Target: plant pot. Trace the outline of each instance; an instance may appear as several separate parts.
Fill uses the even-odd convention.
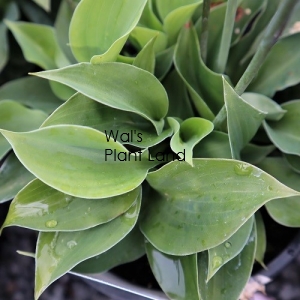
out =
[[[156,290],[152,290],[130,283],[119,276],[114,275],[112,272],[97,274],[82,274],[71,272],[70,273],[81,278],[103,294],[107,296],[112,300],[142,300],[147,299],[164,300],[168,299],[165,294]],[[291,263],[300,253],[300,230],[287,247],[274,259],[267,265],[267,269],[264,269],[255,274],[252,278],[258,282],[260,282],[261,278],[265,278],[266,282],[270,282],[275,279],[277,275]]]

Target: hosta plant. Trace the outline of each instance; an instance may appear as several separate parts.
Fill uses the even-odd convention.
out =
[[[36,265],[35,298],[39,297],[48,286],[70,270],[83,273],[104,272],[118,265],[135,260],[146,254],[153,273],[162,289],[170,299],[237,300],[250,276],[255,260],[263,264],[266,241],[264,224],[259,211],[264,205],[274,221],[289,227],[300,227],[300,157],[299,130],[300,101],[299,88],[300,0],[230,0],[226,1],[168,0],[92,0],[70,1],[61,1],[54,25],[44,25],[25,22],[4,21],[21,47],[26,59],[44,70],[23,78],[21,82],[9,82],[0,89],[1,145],[3,163],[0,175],[1,188],[8,193],[3,201],[13,198],[3,227],[20,226],[40,231],[34,256]],[[15,188],[8,191],[7,181]],[[34,87],[28,90],[27,81]]]

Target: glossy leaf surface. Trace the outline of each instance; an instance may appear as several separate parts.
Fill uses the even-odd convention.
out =
[[[186,256],[173,256],[163,253],[158,250],[150,243],[146,241],[146,251],[149,263],[153,273],[158,283],[162,289],[168,296],[171,300],[183,300],[187,299],[200,300],[198,285],[197,254]]]
[[[264,122],[264,127],[269,137],[272,141],[276,147],[277,147],[283,152],[289,154],[300,155],[300,138],[299,134],[300,118],[299,119],[300,111],[300,100],[293,100],[295,101],[286,102],[281,107],[287,111],[283,118],[277,122]]]
[[[295,197],[277,199],[266,204],[266,208],[273,219],[277,222],[285,226],[294,227],[300,227],[300,195]],[[284,184],[296,190],[300,191],[299,183],[300,181],[300,175],[292,170],[282,158],[278,157],[269,157],[259,164],[259,167],[264,170]]]
[[[53,189],[37,179],[36,179],[19,192],[11,204],[8,215],[3,226],[5,227],[15,225],[42,231],[74,231],[87,229],[108,222],[117,217],[129,209],[139,196],[142,191],[138,188],[128,193],[119,196],[101,199],[85,199],[73,197]]]
[[[86,63],[82,63],[61,69],[37,73],[35,75],[48,79],[60,82],[69,86],[81,93],[103,104],[122,110],[134,112],[144,117],[152,122],[156,128],[159,134],[162,130],[164,122],[163,120],[168,110],[168,101],[166,93],[163,87],[157,79],[148,72],[127,64],[115,63],[105,63],[98,65],[93,65]]]
[[[13,101],[8,100],[6,101],[0,101],[0,129],[11,130],[20,132],[21,131],[27,131],[35,129],[39,127],[46,118],[47,116],[43,111],[29,109],[18,103]],[[0,139],[0,160],[4,156],[11,147],[4,137],[1,134]]]
[[[224,300],[238,300],[243,289],[250,277],[253,265],[256,246],[256,234],[254,229],[253,229],[248,240],[246,245],[241,253],[236,257],[222,267],[208,283],[204,282],[207,276],[207,255],[205,251],[198,255],[198,262],[199,282],[200,294],[203,300],[209,300],[213,299]]]
[[[126,236],[135,226],[139,212],[140,206],[140,198],[126,213],[115,219],[105,224],[97,226],[93,228],[82,231],[72,232],[52,232],[40,233],[37,244],[36,259],[35,299],[37,299],[44,290],[52,283],[81,262],[87,259],[101,254],[110,249]]]
[[[44,127],[63,124],[80,125],[94,128],[105,133],[112,138],[116,138],[117,141],[123,144],[130,144],[142,148],[146,148],[157,144],[168,137],[173,133],[171,128],[166,129],[158,136],[155,129],[151,123],[133,113],[121,111],[104,105],[93,100],[81,94],[77,93],[64,104],[55,111],[42,125]]]
[[[229,138],[231,150],[232,158],[236,159],[240,159],[240,152],[243,148],[253,137],[257,131],[262,122],[265,117],[264,113],[256,109],[243,100],[242,98],[238,96],[234,90],[225,79],[223,79],[224,89],[224,96],[227,113],[228,127]],[[245,119],[245,113],[248,116]]]
[[[281,108],[281,106],[271,99],[261,94],[253,93],[245,93],[241,96],[244,101],[245,101],[250,104],[250,105],[263,112],[266,113],[266,120],[270,120],[277,121],[281,119],[284,115],[286,112],[285,110]]]
[[[53,112],[56,108],[62,104],[63,102],[56,97],[53,93],[50,87],[48,82],[42,79],[35,77],[26,77],[10,81],[3,85],[0,89],[0,100],[13,100],[35,109],[38,109],[49,113]]]
[[[48,127],[27,133],[16,133],[8,131],[1,131],[10,142],[17,156],[25,167],[38,178],[48,185],[62,192],[76,197],[96,199],[110,197],[126,193],[136,188],[143,182],[149,169],[154,166],[157,162],[150,162],[147,158],[147,154],[145,151],[141,156],[133,154],[130,156],[128,150],[118,143],[111,140],[107,141],[105,134],[94,129],[81,126],[69,125],[61,125]]]
[[[121,264],[127,263],[136,260],[145,254],[144,238],[139,229],[137,225],[129,234],[114,246],[107,251],[97,256],[91,258],[82,262],[74,268],[74,272],[85,273],[99,273],[107,271]]]
[[[100,0],[81,0],[74,13],[70,26],[70,42],[72,51],[77,60],[81,62],[87,62],[91,60],[94,63],[98,63],[110,61],[114,61],[126,42],[128,36],[138,22],[147,0],[114,0],[110,1]]]
[[[209,121],[205,119],[199,118],[193,117],[195,118],[191,118],[184,120],[181,124],[176,120],[172,118],[168,119],[171,127],[173,128],[174,132],[173,136],[172,136],[170,145],[173,152],[178,153],[178,152],[185,153],[185,160],[191,165],[193,165],[193,150],[194,146],[200,142],[204,137],[211,133],[213,129],[213,124]]]
[[[13,199],[18,192],[35,177],[29,172],[24,167],[12,152],[6,159],[2,165],[0,169],[0,187],[1,185],[0,194],[0,203]]]
[[[211,279],[219,270],[221,268],[228,262],[241,253],[246,244],[248,240],[253,227],[253,218],[250,218],[240,229],[227,240],[218,246],[215,247],[208,250],[208,268],[207,281],[211,280]]]
[[[186,255],[202,251],[216,246],[227,240],[231,236],[264,204],[273,199],[299,195],[299,193],[285,186],[263,171],[251,165],[240,161],[220,159],[193,159],[194,167],[192,167],[185,162],[171,162],[158,170],[148,174],[147,180],[153,189],[158,191],[151,196],[151,205],[147,205],[144,209],[141,224],[142,231],[148,240],[160,251],[173,255]]]

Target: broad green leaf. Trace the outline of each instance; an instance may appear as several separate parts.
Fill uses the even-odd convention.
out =
[[[139,196],[142,191],[138,188],[128,193],[114,197],[99,199],[84,199],[71,196],[53,189],[37,179],[36,179],[19,192],[11,204],[9,211],[3,227],[14,226],[20,226],[40,231],[74,231],[87,229],[108,222],[126,212],[133,204]]]
[[[57,43],[54,30],[52,27],[44,25],[30,23],[24,22],[14,22],[6,21],[7,25],[12,32],[22,49],[24,55],[27,61],[34,63],[44,69],[52,69],[58,67],[63,67],[68,65],[70,63],[68,61],[60,49]]]
[[[35,2],[45,10],[48,11],[50,11],[50,1],[52,0],[32,0]]]
[[[76,91],[68,86],[62,84],[58,82],[52,81],[50,81],[50,86],[55,96],[62,100],[66,100],[68,99],[76,93]]]
[[[105,63],[98,65],[94,65],[86,63],[82,63],[61,69],[36,73],[37,76],[56,81],[67,85],[73,88],[79,92],[99,102],[114,108],[137,113],[152,122],[156,129],[157,133],[161,133],[164,123],[163,119],[166,115],[168,110],[168,100],[167,95],[162,85],[153,75],[148,72],[127,64],[119,63]]]
[[[154,46],[156,39],[156,37],[155,37],[149,41],[145,46],[138,54],[134,60],[133,65],[137,67],[147,71],[153,74],[154,73],[155,65],[155,57]]]
[[[32,108],[41,110],[47,113],[51,113],[59,106],[63,103],[53,93],[50,87],[48,82],[42,79],[35,77],[25,77],[10,81],[2,86],[1,85],[0,92],[0,101],[8,99],[13,100],[21,103]]]
[[[263,267],[266,268],[265,264],[264,263],[264,258],[266,250],[267,242],[266,237],[266,233],[263,219],[261,214],[258,210],[255,215],[256,228],[257,234],[257,244],[255,256],[256,261]]]
[[[161,288],[171,300],[187,300],[185,299],[201,300],[198,287],[198,279],[197,256],[196,254],[185,256],[173,256],[163,253],[158,250],[150,243],[146,241],[146,252],[153,274]]]
[[[222,267],[208,283],[205,282],[208,273],[207,264],[208,257],[206,251],[198,255],[199,286],[201,298],[203,300],[210,300],[214,299],[223,300],[238,300],[242,291],[250,277],[253,265],[256,246],[256,235],[255,228],[254,226],[246,245],[241,253],[236,257]]]
[[[300,155],[300,137],[299,133],[300,121],[299,114],[300,116],[300,100],[295,100],[293,101],[287,102],[282,105],[282,108],[287,111],[283,118],[277,122],[264,122],[264,127],[269,137],[276,147],[286,154]]]
[[[141,199],[138,199],[135,203],[126,213],[115,219],[107,223],[86,230],[74,232],[52,232],[40,233],[37,244],[36,259],[35,299],[38,299],[42,292],[52,283],[81,262],[89,258],[102,254],[111,248],[124,238],[135,226],[139,213]]]
[[[193,4],[201,1],[197,0],[156,0],[156,5],[160,18],[165,21],[165,20],[170,13],[181,7]]]
[[[70,4],[71,3],[66,2],[69,0],[63,0],[60,5],[55,22],[55,32],[58,44],[66,56],[70,63],[76,63],[76,59],[75,59],[70,47],[69,42],[69,30],[71,19],[73,14],[73,10]]]
[[[0,168],[0,203],[13,199],[18,192],[27,184],[34,179],[34,176],[26,170],[13,153],[11,153],[3,163]]]
[[[81,0],[76,8],[71,21],[70,28],[70,43],[72,51],[76,59],[80,62],[87,62],[91,60],[92,63],[98,63],[110,61],[115,61],[117,57],[124,45],[130,33],[137,24],[147,0],[114,0],[110,1],[102,0]]]
[[[231,157],[231,153],[229,139],[228,134],[221,132],[217,131],[213,131],[213,132],[204,138],[201,142],[201,144],[196,145],[194,149],[194,155],[195,157],[204,158],[226,158],[230,159]]]
[[[155,14],[153,10],[153,2],[152,0],[148,0],[146,4],[140,19],[139,21],[139,25],[152,29],[162,31],[163,29],[162,23],[160,21]]]
[[[122,264],[131,262],[136,260],[145,254],[144,238],[139,229],[137,225],[129,234],[118,243],[107,251],[97,256],[91,258],[82,262],[73,269],[75,272],[92,274],[90,273],[99,273],[107,271],[113,268]]]
[[[64,193],[81,198],[89,198],[93,199],[110,197],[123,194],[132,190],[139,186],[145,178],[149,169],[154,166],[157,162],[150,162],[147,157],[147,152],[141,153],[141,151],[135,153],[131,153],[119,143],[107,138],[105,134],[91,128],[81,126],[69,125],[61,125],[59,126],[53,126],[26,133],[18,133],[2,130],[2,134],[7,138],[12,145],[15,153],[24,166],[39,179],[48,185]]]
[[[163,80],[168,73],[172,66],[173,62],[174,51],[175,47],[173,46],[172,46],[157,54],[156,59],[155,72],[155,76],[161,81]]]
[[[224,89],[224,96],[227,113],[227,117],[228,129],[232,158],[236,159],[240,159],[240,152],[243,148],[253,137],[256,133],[262,122],[265,117],[265,115],[262,111],[258,110],[243,100],[234,90],[225,79],[223,79]],[[248,116],[245,119],[245,113]]]
[[[199,45],[195,30],[192,26],[188,27],[184,27],[181,33],[175,50],[174,63],[177,70],[180,75],[185,82],[187,86],[197,110],[201,116],[209,120],[214,119],[214,113],[217,113],[221,108],[223,104],[223,87],[221,75],[212,72],[206,67],[200,57],[199,52],[200,52]]]
[[[223,243],[215,247],[208,250],[208,267],[207,282],[219,271],[221,267],[222,267],[228,262],[241,253],[247,242],[251,233],[253,227],[253,223],[254,219],[250,218],[239,230]]]
[[[244,162],[222,159],[194,159],[194,168],[184,162],[172,162],[164,166],[157,171],[148,174],[147,180],[155,191],[151,197],[150,205],[145,206],[141,223],[141,229],[145,236],[156,248],[165,253],[173,255],[187,255],[205,250],[219,245],[235,233],[262,205],[273,199],[300,195],[300,193],[289,188],[258,168]]]
[[[192,16],[198,7],[202,2],[202,0],[189,5],[186,5],[188,1],[184,1],[185,5],[180,7],[169,13],[164,20],[164,22],[163,27],[168,36],[168,44],[171,45],[175,44],[177,40],[178,36],[179,33],[183,25],[190,20]],[[194,0],[191,2],[195,2]],[[177,0],[175,0],[176,3]],[[166,0],[164,1],[167,2]]]
[[[243,150],[241,152],[241,156],[242,160],[247,162],[251,164],[257,164],[263,160],[272,152],[277,148],[273,145],[265,146],[258,146],[254,144],[247,144]]]
[[[300,173],[300,156],[294,155],[289,155],[285,154],[284,156],[288,164],[295,172]]]
[[[281,108],[281,106],[271,99],[261,94],[253,93],[245,93],[241,96],[244,101],[245,101],[250,104],[250,105],[263,112],[266,113],[266,120],[270,120],[277,121],[281,119],[284,115],[287,112]]]
[[[180,124],[176,119],[172,118],[168,118],[169,124],[173,129],[174,133],[171,139],[170,145],[173,152],[178,153],[180,152],[185,154],[185,161],[192,165],[193,165],[193,150],[194,146],[200,142],[203,138],[211,133],[213,129],[213,123],[205,119],[199,118],[193,117],[195,118],[190,118],[185,120]]]
[[[155,51],[155,53],[158,53],[165,50],[167,48],[168,40],[167,36],[164,32],[143,27],[137,26],[133,29],[133,30],[130,35],[130,39],[133,44],[138,48],[143,48],[149,41],[155,37],[157,37],[156,40],[154,47]]]
[[[298,49],[299,49],[300,37],[300,33],[288,36],[278,41],[271,50],[267,57],[254,81],[250,85],[247,90],[263,94],[270,97],[274,95],[276,91],[281,90],[294,85],[300,82],[300,67],[299,69],[300,55]],[[276,61],[276,64],[273,62]]]
[[[172,70],[167,76],[164,80],[163,84],[167,92],[169,100],[169,107],[168,116],[172,117],[176,117],[184,120],[194,116],[193,108],[192,108],[186,87],[184,82],[181,78],[176,70]]]
[[[300,196],[288,198],[282,197],[279,199],[272,201],[266,205],[267,210],[273,219],[277,222],[285,226],[294,227],[300,227]],[[286,163],[283,158],[277,157],[269,157],[259,164],[257,165],[267,172],[285,185],[294,189],[300,191],[299,185],[300,179],[300,175],[292,170]]]
[[[0,101],[0,129],[10,130],[19,132],[32,130],[38,128],[46,118],[47,116],[43,111],[29,109],[18,103],[10,100]],[[0,135],[0,160],[4,156],[11,147],[4,137]]]
[[[123,144],[130,144],[142,148],[146,148],[157,144],[167,138],[173,133],[171,128],[166,129],[158,136],[151,123],[144,119],[133,113],[121,111],[104,105],[93,100],[81,94],[77,93],[64,104],[55,111],[42,125],[42,127],[65,124],[74,125],[80,125],[94,128],[105,133]]]

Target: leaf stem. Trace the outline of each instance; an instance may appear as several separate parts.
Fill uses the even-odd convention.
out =
[[[228,0],[224,24],[222,34],[220,46],[218,50],[218,54],[215,63],[214,68],[213,68],[215,72],[220,73],[224,73],[228,58],[230,46],[231,44],[232,34],[234,26],[235,21],[235,17],[238,5],[238,1],[236,0]]]
[[[246,89],[255,77],[264,61],[269,53],[271,49],[278,40],[288,21],[293,9],[300,0],[286,0],[282,1],[280,5],[268,26],[261,41],[255,54],[247,68],[237,84],[235,90],[238,95],[241,95]],[[225,105],[224,105],[214,120],[215,128],[219,128],[225,120],[227,115]]]
[[[202,24],[200,40],[200,44],[201,56],[204,63],[206,63],[207,53],[208,36],[209,30],[208,26],[210,10],[211,0],[204,0],[203,3],[202,20]]]

